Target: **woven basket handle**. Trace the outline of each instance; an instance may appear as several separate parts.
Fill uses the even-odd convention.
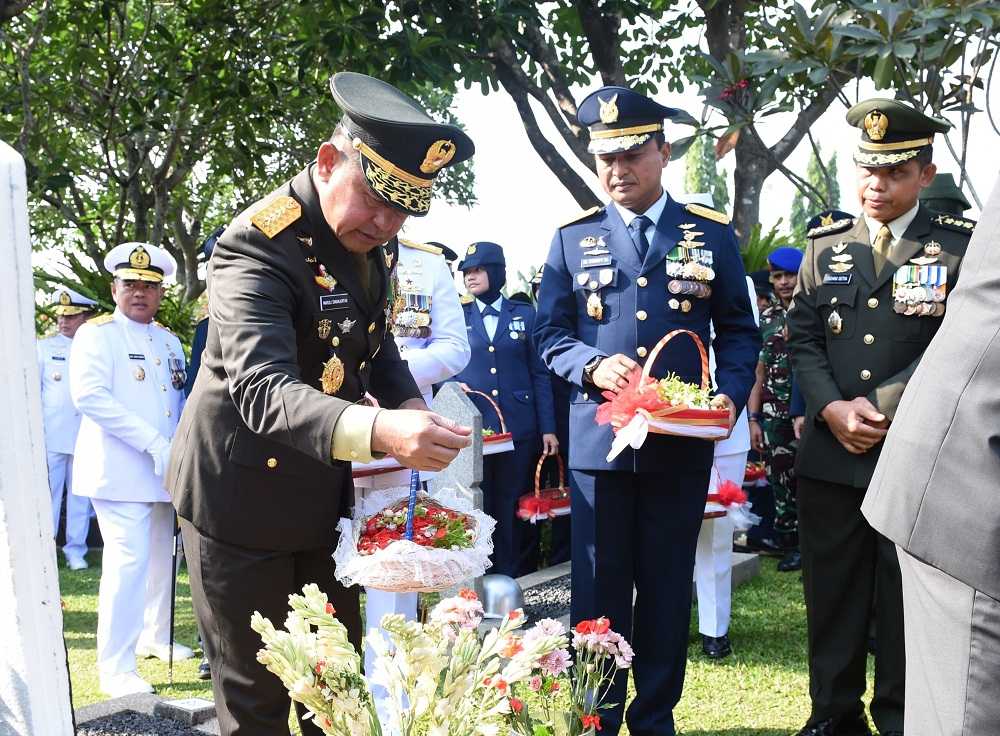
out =
[[[662,349],[677,335],[685,334],[691,337],[698,349],[701,361],[701,388],[707,391],[710,387],[710,377],[708,356],[703,343],[697,334],[689,330],[680,329],[672,331],[661,338],[651,351],[642,371],[643,380],[648,378],[653,364]]]
[[[541,487],[541,472],[545,461],[549,456],[542,454],[536,466],[534,482],[534,491],[536,499],[540,497]],[[564,464],[561,456],[558,452],[554,454],[558,468],[558,482],[559,488],[565,488],[565,477]]]
[[[483,392],[471,389],[464,389],[467,394],[473,394],[481,397],[487,401],[493,408],[499,420],[501,429],[501,434],[506,434],[507,430],[504,418],[498,404],[487,394]]]

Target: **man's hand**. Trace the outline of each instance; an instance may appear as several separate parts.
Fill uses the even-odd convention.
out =
[[[542,435],[542,441],[543,447],[542,451],[544,455],[548,456],[557,454],[559,447],[559,442],[557,436],[551,433],[546,433]]]
[[[765,449],[764,436],[761,425],[758,421],[751,420],[749,423],[751,447],[755,452],[763,453]]]
[[[719,394],[712,398],[709,406],[713,409],[727,409],[729,413],[729,429],[727,433],[724,437],[717,438],[715,441],[721,441],[729,438],[733,430],[737,417],[736,408],[732,400],[726,394]]]
[[[429,411],[429,408],[422,397],[408,399],[401,404],[396,408],[403,410],[408,410]]]
[[[839,442],[852,454],[863,454],[884,438],[887,432],[888,419],[875,408],[866,397],[858,397],[849,401],[843,400],[830,402],[822,411],[821,415]]]
[[[471,430],[430,411],[400,409],[381,411],[376,417],[372,432],[371,451],[385,453],[393,457],[403,466],[418,470],[439,471],[448,466],[461,449],[471,444]]]
[[[161,436],[156,438],[152,444],[146,450],[152,457],[154,465],[154,474],[160,477],[164,476],[169,465],[171,446],[170,441]]]
[[[793,428],[794,436],[796,440],[800,440],[802,432],[805,422],[805,416],[797,416],[792,418],[793,424]]]
[[[627,356],[619,353],[603,359],[592,373],[591,378],[592,383],[599,388],[610,391],[616,394],[628,385],[628,377],[631,371],[640,367],[636,362]]]

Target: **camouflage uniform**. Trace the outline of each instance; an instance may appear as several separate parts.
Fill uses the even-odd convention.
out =
[[[762,313],[760,322],[763,342],[759,360],[765,367],[765,377],[762,393],[762,426],[765,448],[764,456],[768,479],[774,494],[775,512],[774,529],[780,535],[796,534],[798,528],[794,466],[797,444],[789,411],[791,395],[791,372],[786,342],[786,309],[779,304],[768,308]]]

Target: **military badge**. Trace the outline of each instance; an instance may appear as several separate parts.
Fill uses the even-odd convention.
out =
[[[944,314],[947,285],[947,266],[934,263],[911,263],[898,268],[893,277],[892,290],[894,303],[893,308],[896,313],[911,316],[940,316]],[[937,261],[935,259],[913,259],[914,261],[921,260]]]
[[[297,238],[301,244],[307,247],[312,247],[313,242],[313,238],[310,236],[300,235],[296,235]]]
[[[53,381],[57,382],[62,380],[62,376],[60,372],[54,372],[51,377]]]
[[[672,309],[677,310],[680,306],[679,300],[675,298],[671,298],[668,302],[668,306]]]
[[[607,102],[598,96],[597,99],[600,107],[599,116],[602,123],[609,124],[617,122],[619,114],[619,111],[616,104],[618,96],[616,92]]]
[[[842,318],[837,310],[833,310],[828,318],[827,323],[831,331],[834,335],[838,335],[842,332],[843,324]]]
[[[394,257],[394,254],[388,250],[383,250],[384,259],[387,270],[391,269]]]
[[[139,244],[131,253],[129,257],[129,264],[131,268],[138,269],[146,269],[150,264],[150,257],[147,251]]]
[[[609,268],[605,268],[600,270],[598,277],[601,285],[605,286],[609,285],[612,281],[614,277],[614,271]]]
[[[832,256],[832,261],[840,263],[847,263],[852,262],[853,256],[850,254],[840,254]]]
[[[692,307],[692,303],[687,299],[681,301],[680,307],[682,312],[687,313],[691,311]]]
[[[168,368],[171,374],[171,383],[174,389],[179,390],[183,390],[187,377],[183,360],[172,356],[168,360]]]
[[[935,257],[939,256],[942,250],[941,244],[932,240],[924,244],[924,253],[930,257]]]
[[[585,272],[577,274],[576,278],[578,283],[582,286],[588,283],[589,274]]]
[[[864,122],[864,126],[870,140],[874,142],[880,141],[884,138],[889,126],[889,120],[887,116],[879,110],[873,110],[865,116]]]
[[[59,304],[62,306],[69,306],[71,303],[71,298],[67,291],[62,291],[59,296]]]
[[[346,317],[340,322],[336,324],[342,334],[346,334],[350,333],[356,323],[356,320],[352,320],[348,317]]]
[[[847,244],[845,241],[841,241],[832,247],[835,254],[840,254],[847,248]]]
[[[830,270],[835,273],[845,273],[853,268],[853,263],[832,263],[830,266]]]
[[[468,247],[466,254],[467,256],[469,255],[473,255],[476,253],[477,249],[475,244],[473,244]]]
[[[588,316],[595,320],[599,321],[603,319],[603,305],[597,292],[591,292],[588,297],[586,307]]]
[[[321,377],[321,386],[324,393],[331,396],[336,394],[342,386],[344,379],[345,372],[343,363],[336,355],[332,355],[328,361],[323,364],[323,369]]]
[[[438,140],[430,146],[420,167],[421,172],[428,174],[434,174],[449,163],[454,158],[456,151],[456,146],[451,140]]]
[[[323,319],[319,321],[317,329],[319,339],[324,341],[329,338],[332,330],[332,320],[328,319]]]
[[[140,381],[144,381],[146,376],[145,372],[142,366],[137,366],[133,373],[135,380]]]
[[[598,243],[598,238],[595,236],[586,236],[580,240],[580,247],[584,249],[588,249],[592,248],[597,247]]]
[[[320,263],[318,266],[318,274],[314,278],[315,282],[320,286],[328,291],[333,291],[337,284],[337,280],[328,274],[325,267]]]

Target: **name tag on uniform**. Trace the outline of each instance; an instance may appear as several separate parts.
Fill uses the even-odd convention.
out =
[[[835,273],[825,273],[823,280],[823,284],[839,284],[846,285],[851,283],[853,274],[849,273],[843,273],[839,274]]]
[[[51,358],[54,361],[64,361],[66,360],[65,356],[61,355],[52,355]]]
[[[144,354],[130,353],[129,354],[129,359],[134,360],[145,360],[145,358]]]
[[[581,268],[587,269],[595,267],[608,266],[612,265],[612,258],[610,254],[607,255],[590,257],[586,257],[581,260]]]
[[[320,311],[328,311],[346,308],[349,306],[349,295],[345,292],[321,295],[319,299]]]

